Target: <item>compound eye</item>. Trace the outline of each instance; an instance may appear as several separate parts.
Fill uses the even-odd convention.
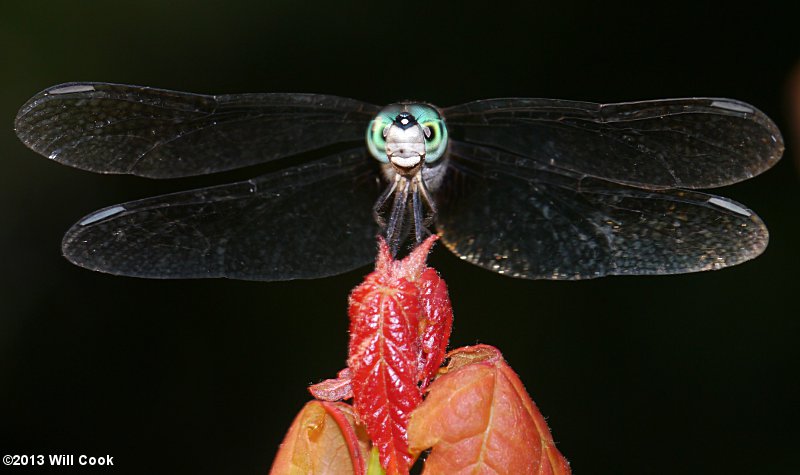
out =
[[[426,140],[426,163],[432,163],[439,159],[444,153],[447,147],[447,132],[444,122],[440,119],[434,119],[422,123],[422,125],[426,130],[425,134]]]
[[[391,120],[388,120],[383,117],[379,116],[371,121],[367,129],[366,138],[367,146],[370,153],[377,160],[384,163],[388,163],[388,158],[386,154],[386,142],[385,138],[388,132],[389,125],[391,124]]]

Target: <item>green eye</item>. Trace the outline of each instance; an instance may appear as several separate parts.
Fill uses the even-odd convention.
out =
[[[366,140],[369,151],[373,157],[382,162],[388,163],[388,158],[386,154],[386,144],[383,133],[385,128],[392,122],[383,116],[379,116],[371,121],[367,129]]]
[[[426,138],[426,154],[425,161],[429,163],[435,162],[437,160],[443,155],[447,147],[447,130],[443,120],[439,119],[423,121],[422,124],[423,126],[427,127],[430,132],[430,136]]]

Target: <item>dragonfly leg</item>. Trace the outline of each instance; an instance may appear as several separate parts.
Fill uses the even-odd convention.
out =
[[[424,224],[424,219],[422,199],[421,200],[419,187],[415,186],[412,191],[412,200],[414,224],[416,244],[420,244],[429,233]]]
[[[381,212],[382,209],[390,197],[394,193],[397,188],[398,183],[401,177],[397,174],[394,181],[383,192],[375,203],[372,210],[374,219],[378,224],[381,229],[385,229],[387,224]]]
[[[421,173],[416,176],[417,189],[422,197],[425,201],[432,214],[431,218],[435,217],[437,213],[437,210],[435,202],[430,195],[430,194],[424,179],[423,178]]]
[[[406,207],[409,195],[410,180],[406,178],[394,194],[394,200],[388,223],[385,229],[386,238],[392,254],[396,255],[403,237],[403,229]]]

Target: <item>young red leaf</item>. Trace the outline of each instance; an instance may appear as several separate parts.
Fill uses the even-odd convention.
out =
[[[407,473],[412,459],[408,451],[406,432],[410,413],[418,406],[422,399],[418,381],[429,378],[422,372],[430,371],[429,367],[441,362],[438,352],[443,353],[446,343],[436,341],[436,335],[449,334],[450,323],[445,322],[445,313],[450,314],[445,285],[434,271],[426,268],[425,261],[430,248],[435,240],[435,236],[425,241],[403,260],[394,261],[385,242],[381,241],[375,270],[351,293],[349,313],[351,323],[348,365],[351,371],[351,383],[356,411],[365,423],[368,434],[379,451],[382,465],[389,475]],[[423,342],[421,332],[430,334],[427,342]],[[421,287],[426,294],[425,300],[421,298]]]
[[[527,393],[518,377],[505,362],[498,350],[486,344],[451,351],[449,367],[431,385],[426,399],[412,415],[408,433],[411,453],[417,455],[429,448],[433,448],[425,463],[424,474],[490,473],[495,474],[570,474],[569,464],[556,448],[546,423]]]
[[[331,402],[349,399],[353,397],[352,390],[352,372],[350,368],[346,368],[337,373],[337,378],[325,380],[309,387],[309,392],[318,400]]]
[[[366,471],[366,461],[369,451],[369,441],[363,427],[355,424],[356,418],[351,407],[346,404],[311,401],[300,411],[286,435],[270,471],[271,475],[297,474],[318,475],[332,475],[345,474],[364,475]]]
[[[433,268],[427,268],[416,283],[420,293],[420,302],[422,309],[422,317],[420,321],[420,333],[422,357],[420,361],[420,379],[423,389],[437,372],[444,359],[452,327],[452,310],[445,282]]]

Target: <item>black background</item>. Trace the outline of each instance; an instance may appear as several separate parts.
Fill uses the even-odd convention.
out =
[[[798,392],[799,197],[786,91],[788,75],[800,57],[800,35],[785,2],[626,4],[602,2],[524,2],[519,5],[453,2],[138,2],[6,2],[0,15],[0,256],[0,451],[4,454],[111,454],[118,473],[265,474],[292,418],[308,398],[306,385],[334,375],[346,359],[346,296],[369,268],[322,280],[269,283],[225,281],[149,281],[108,276],[73,267],[59,255],[60,236],[80,216],[107,205],[183,188],[185,184],[116,176],[98,176],[56,165],[26,149],[13,135],[13,118],[19,106],[40,89],[66,81],[93,80],[139,84],[204,93],[296,91],[330,93],[382,104],[401,99],[421,99],[445,106],[480,98],[511,96],[548,97],[602,102],[684,96],[724,96],[751,102],[776,120],[787,138],[787,157],[761,177],[720,191],[758,211],[771,230],[771,245],[760,259],[723,271],[680,276],[611,278],[575,283],[513,280],[469,265],[438,248],[430,261],[447,279],[456,316],[451,347],[484,342],[499,346],[548,420],[559,447],[579,474],[700,473],[800,473]],[[42,473],[29,467],[1,467],[6,473]]]

